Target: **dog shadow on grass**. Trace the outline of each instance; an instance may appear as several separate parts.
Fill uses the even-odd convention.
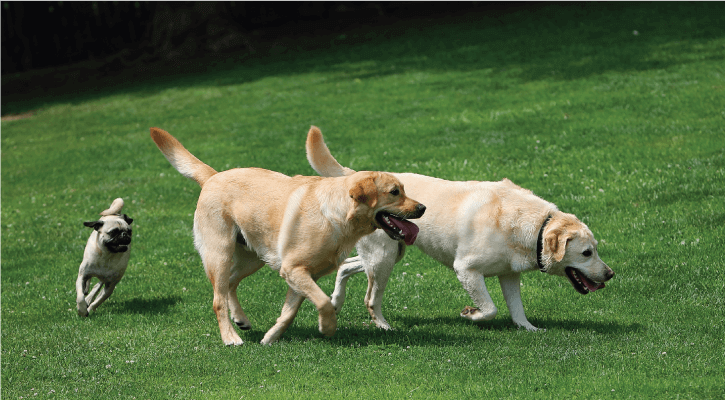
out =
[[[388,331],[379,329],[370,320],[351,322],[339,321],[338,330],[332,338],[325,338],[317,331],[316,326],[303,326],[292,324],[279,341],[284,342],[326,341],[335,346],[346,346],[358,344],[366,346],[379,344],[394,345],[408,345],[412,343],[419,345],[438,345],[442,343],[458,343],[470,340],[472,336],[471,328],[482,331],[501,332],[523,330],[519,328],[509,319],[499,319],[475,323],[456,316],[427,318],[413,317],[405,317],[392,320],[393,329]],[[542,330],[533,334],[546,334],[546,331],[592,332],[604,335],[618,335],[641,331],[643,327],[639,323],[627,324],[616,322],[577,320],[534,319],[530,322]],[[253,327],[251,331],[239,332],[245,342],[260,342],[265,331],[256,331]]]
[[[124,301],[119,304],[118,307],[120,313],[129,314],[161,314],[167,312],[169,309],[182,300],[182,298],[178,296],[164,296],[166,297],[150,298],[141,298],[139,297]]]

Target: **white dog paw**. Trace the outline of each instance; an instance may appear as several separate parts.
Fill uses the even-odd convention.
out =
[[[228,339],[223,340],[223,341],[226,346],[230,346],[235,345],[233,346],[238,346],[243,344],[243,340],[242,342],[241,338],[234,338],[236,339],[232,339],[226,340]]]
[[[516,324],[518,328],[523,328],[530,332],[534,332],[538,331],[540,332],[544,332],[547,330],[538,328],[527,322],[523,324]]]
[[[386,320],[382,320],[382,321],[377,319],[373,319],[371,322],[375,323],[376,327],[387,331],[393,330],[393,329]]]
[[[466,306],[459,315],[462,317],[468,319],[472,321],[485,321],[493,319],[497,314],[497,310],[495,306],[491,309],[487,310],[483,310],[469,306]]]

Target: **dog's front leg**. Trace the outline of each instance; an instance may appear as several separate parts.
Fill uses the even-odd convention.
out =
[[[88,286],[88,282],[90,279],[90,277],[86,277],[81,271],[78,276],[76,283],[77,299],[77,311],[79,316],[86,317],[88,316],[88,305],[85,299],[85,293]],[[85,268],[81,268],[82,271]]]
[[[331,296],[331,301],[337,313],[340,312],[345,300],[346,292],[346,287],[348,279],[353,275],[364,271],[363,263],[360,256],[357,256],[346,259],[339,269],[336,278],[334,291]]]
[[[503,275],[499,276],[499,281],[505,300],[510,312],[513,321],[517,326],[522,327],[530,331],[539,330],[528,321],[525,315],[520,292],[520,273],[513,273],[511,274]]]
[[[265,335],[261,342],[261,344],[269,345],[277,341],[292,322],[294,319],[304,298],[303,296],[296,292],[291,288],[289,288],[286,297],[284,305],[281,314],[276,323]]]
[[[314,304],[318,311],[319,315],[319,331],[326,336],[333,336],[337,327],[337,319],[335,311],[330,299],[315,282],[307,268],[299,266],[286,268],[284,264],[280,272],[288,284],[291,289],[307,298]]]
[[[405,245],[401,246],[399,242],[389,239],[385,233],[377,232],[363,239],[358,242],[357,249],[361,256],[368,279],[368,286],[364,301],[367,309],[377,327],[382,329],[389,330],[391,328],[382,313],[382,307],[383,295],[390,276],[395,265],[403,256],[405,251]]]
[[[472,321],[483,321],[493,319],[497,314],[497,309],[492,300],[486,288],[484,277],[475,267],[470,267],[466,262],[457,260],[454,263],[454,269],[459,280],[464,288],[469,294],[474,303],[477,308],[466,307],[460,315],[463,317]]]

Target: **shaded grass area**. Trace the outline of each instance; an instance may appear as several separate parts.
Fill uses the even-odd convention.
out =
[[[38,110],[32,118],[2,123],[2,383],[4,396],[159,398],[315,398],[324,396],[604,398],[722,398],[723,389],[723,275],[725,111],[724,79],[725,35],[722,3],[535,5],[530,9],[405,22],[330,38],[297,38],[283,54],[188,62],[168,74],[131,72],[106,80],[85,82],[73,93],[43,92],[40,87],[2,97],[3,113]],[[307,301],[279,344],[266,348],[257,344],[278,316],[287,286],[274,272],[264,268],[241,283],[238,294],[254,328],[240,333],[246,344],[232,349],[222,346],[211,304],[212,292],[191,241],[192,216],[199,189],[171,168],[147,135],[151,125],[166,129],[202,160],[219,170],[254,165],[290,174],[313,174],[304,157],[304,137],[311,123],[320,127],[337,160],[350,168],[415,172],[456,180],[496,180],[507,177],[587,222],[600,242],[599,254],[618,273],[603,291],[580,297],[565,280],[534,273],[523,276],[522,294],[529,321],[547,331],[532,333],[515,330],[495,279],[486,282],[500,313],[493,321],[476,325],[457,316],[470,300],[452,273],[412,248],[393,272],[382,307],[394,330],[386,333],[372,327],[362,301],[367,283],[362,275],[351,279],[337,334],[328,340],[318,334],[315,308]],[[81,225],[120,196],[126,200],[125,212],[134,218],[134,244],[129,270],[112,297],[88,320],[76,317],[74,281],[89,231]],[[332,276],[319,281],[326,294],[333,290]]]

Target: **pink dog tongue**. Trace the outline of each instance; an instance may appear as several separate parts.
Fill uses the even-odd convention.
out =
[[[407,245],[411,245],[415,242],[419,229],[416,224],[406,220],[401,220],[391,216],[390,221],[398,228],[403,232],[404,237],[404,241]]]
[[[579,276],[581,280],[589,290],[590,292],[594,292],[599,289],[605,287],[604,283],[597,285],[593,282],[591,281],[582,274],[579,275]]]

